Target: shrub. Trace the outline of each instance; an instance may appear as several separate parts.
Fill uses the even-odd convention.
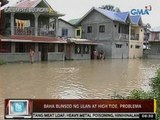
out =
[[[6,62],[5,61],[0,59],[0,65],[6,64]]]
[[[157,72],[155,77],[151,78],[150,82],[149,86],[150,84],[151,90],[147,92],[146,92],[142,90],[135,90],[131,91],[131,93],[129,97],[127,98],[134,99],[154,99],[154,97],[157,101],[157,111],[158,115],[157,116],[157,120],[160,120],[160,68]]]

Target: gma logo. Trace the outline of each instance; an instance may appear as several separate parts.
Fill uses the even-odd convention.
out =
[[[132,9],[131,12],[132,15],[149,15],[149,13],[152,9],[152,6],[150,5],[146,6],[145,5],[145,9]]]

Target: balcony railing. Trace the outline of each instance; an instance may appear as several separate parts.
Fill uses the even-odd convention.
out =
[[[127,34],[120,33],[116,35],[115,34],[115,39],[118,40],[129,40],[129,35]]]
[[[55,31],[53,30],[46,29],[42,28],[38,28],[38,36],[55,36]]]
[[[155,37],[154,40],[160,40],[160,38],[159,37]]]
[[[135,34],[137,35],[131,35],[131,40],[139,40],[139,34]]]
[[[16,35],[35,35],[35,28],[33,27],[26,27],[22,28],[16,27],[14,29],[15,32],[13,33]]]
[[[15,27],[14,30],[15,31],[14,34],[17,35],[35,35],[35,27],[27,27],[21,28]],[[37,33],[38,36],[55,36],[55,34],[54,30],[51,30],[42,28],[38,28]]]

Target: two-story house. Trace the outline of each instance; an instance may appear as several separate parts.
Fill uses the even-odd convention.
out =
[[[150,33],[149,31],[149,43],[150,47],[149,51],[148,58],[160,58],[160,27],[157,27],[149,29]]]
[[[143,28],[141,26],[142,22],[140,16],[136,17],[131,17],[129,13],[127,12],[116,12],[105,10],[107,9],[95,8],[94,7],[86,13],[79,21],[77,25],[82,27],[82,38],[89,39],[104,44],[104,46],[101,46],[97,47],[98,52],[99,51],[103,51],[105,55],[106,58],[131,58],[142,57],[143,45],[143,36],[141,33],[143,32]]]
[[[91,41],[87,39],[80,39],[82,38],[81,36],[82,34],[81,30],[81,26],[77,26],[72,23],[66,21],[62,19],[59,19],[58,22],[58,37],[65,39],[67,39],[67,44],[65,44],[65,59],[70,60],[91,59],[93,58],[91,52],[92,54],[93,48],[95,48],[98,44],[101,45],[103,44],[100,44],[93,41]]]
[[[131,28],[129,42],[129,58],[141,58],[143,55],[143,49],[144,33],[144,29],[141,17],[139,16],[133,16],[129,17],[131,18]]]
[[[14,6],[10,6],[6,8],[2,9],[2,24],[1,28],[3,32],[1,33],[3,37],[0,40],[0,58],[7,62],[24,61],[29,61],[29,53],[30,49],[34,49],[35,53],[34,57],[35,61],[50,61],[55,60],[74,59],[91,59],[91,46],[96,46],[96,43],[85,39],[76,39],[70,38],[75,36],[75,27],[69,23],[58,18],[63,15],[52,9],[52,7],[48,4],[46,0],[21,0]]]
[[[2,29],[3,31],[2,35],[4,36],[1,40],[1,51],[0,55],[2,59],[9,62],[20,61],[28,61],[28,56],[29,49],[33,49],[35,52],[35,61],[57,60],[63,60],[64,58],[64,45],[66,41],[56,38],[57,33],[58,19],[59,16],[63,16],[63,14],[59,14],[57,11],[53,10],[49,4],[44,0],[23,0],[19,2],[15,5],[16,6],[4,8],[2,12],[2,24],[3,22]],[[54,19],[54,24],[50,24],[50,19]]]

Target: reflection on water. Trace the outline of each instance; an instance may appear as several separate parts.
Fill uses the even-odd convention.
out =
[[[110,98],[115,92],[122,95],[128,95],[131,90],[136,89],[142,89],[146,90],[149,89],[148,84],[149,78],[154,77],[156,69],[160,66],[160,60],[128,60],[114,59],[116,60],[106,59],[108,60],[90,61],[70,61],[60,62],[40,63],[28,64],[30,63],[9,64],[0,66],[0,118],[3,118],[4,99],[9,98],[34,98],[57,99],[84,99],[82,98],[91,99],[101,99],[101,98],[105,99]]]

